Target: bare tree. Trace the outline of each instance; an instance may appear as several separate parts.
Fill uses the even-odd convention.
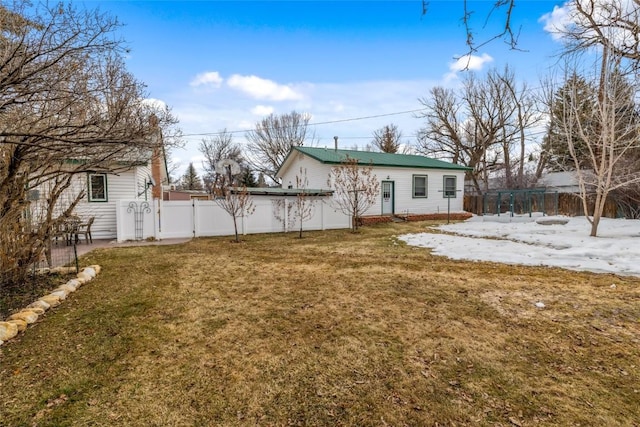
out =
[[[373,147],[382,152],[389,153],[398,153],[401,148],[401,143],[402,133],[397,126],[392,123],[383,127],[374,131],[372,143]]]
[[[510,188],[521,188],[526,186],[528,181],[525,175],[525,164],[528,160],[527,149],[530,129],[540,121],[535,99],[525,85],[517,85],[514,73],[508,66],[503,71],[491,70],[482,81],[471,74],[464,79],[462,88],[458,94],[453,90],[436,87],[431,90],[430,97],[419,99],[427,110],[417,116],[426,119],[426,125],[418,131],[417,151],[426,155],[448,158],[454,163],[470,167],[472,171],[468,175],[478,192],[487,191],[489,187],[489,177],[501,171],[504,175],[504,185]]]
[[[460,19],[465,29],[466,39],[466,44],[470,53],[476,52],[481,48],[494,41],[498,40],[502,40],[506,43],[513,49],[517,49],[520,29],[513,29],[512,24],[512,15],[516,4],[516,0],[498,0],[494,1],[491,8],[487,14],[482,20],[482,27],[485,27],[492,16],[498,16],[501,21],[500,25],[498,26],[499,30],[483,39],[479,41],[476,40],[476,36],[473,24],[473,19],[477,14],[475,10],[471,8],[468,0],[462,0],[462,4],[463,10]],[[430,3],[428,0],[422,0],[422,15],[428,14]],[[450,7],[448,4],[444,7]]]
[[[357,231],[360,224],[360,220],[363,214],[375,203],[379,196],[379,181],[373,172],[373,168],[370,166],[359,165],[358,160],[347,156],[340,166],[333,167],[329,175],[328,185],[335,189],[333,202],[339,211],[350,216],[352,220],[352,231]]]
[[[640,63],[640,1],[636,0],[573,0],[565,5],[568,10],[568,25],[555,29],[567,44],[566,52],[575,52],[596,47],[606,46],[610,55],[627,59],[636,64]]]
[[[237,222],[238,219],[252,214],[255,210],[251,197],[245,186],[239,187],[236,185],[229,185],[219,190],[219,194],[214,197],[214,202],[232,217],[234,226],[235,238],[236,243],[240,242],[239,238]],[[232,180],[227,181],[231,182]]]
[[[624,206],[635,200],[640,180],[640,148],[638,144],[638,109],[636,104],[640,58],[640,0],[613,0],[607,1],[585,0],[574,0],[566,4],[568,12],[568,24],[556,29],[566,43],[564,55],[568,61],[584,58],[595,52],[599,52],[597,64],[587,63],[585,67],[577,61],[569,67],[561,94],[556,100],[553,111],[562,137],[565,141],[578,178],[584,211],[591,224],[591,236],[596,236],[599,223],[607,197],[612,194]],[[591,207],[588,196],[594,196],[593,215],[589,215]],[[586,76],[584,84],[578,85],[582,76]],[[629,209],[632,216],[635,209]]]
[[[217,172],[217,166],[220,161],[227,159],[234,161],[240,165],[243,164],[244,160],[240,146],[233,141],[233,135],[225,129],[213,136],[200,141],[199,150],[205,158],[203,164],[205,172],[205,180],[208,184],[207,186],[210,193],[215,194],[217,190],[228,185],[226,181],[227,174]]]
[[[293,111],[288,114],[276,115],[272,114],[256,123],[254,130],[247,132],[246,137],[249,143],[247,152],[250,156],[249,160],[254,170],[269,178],[277,184],[281,184],[280,180],[275,176],[277,171],[293,146],[314,145],[316,136],[308,130],[310,115]]]
[[[175,130],[175,119],[167,108],[145,101],[144,86],[126,71],[122,57],[125,51],[122,42],[112,36],[118,24],[115,20],[96,12],[76,9],[73,5],[51,5],[18,0],[0,5],[0,21],[3,25],[0,41],[0,232],[3,236],[1,247],[3,263],[0,267],[0,281],[20,281],[25,275],[31,261],[38,258],[52,233],[85,194],[80,190],[72,200],[67,200],[65,209],[54,209],[64,192],[72,187],[74,178],[89,171],[117,172],[148,156],[159,143],[156,135],[162,130],[167,140],[178,141],[179,131]],[[39,216],[44,222],[25,225],[25,210],[28,206],[27,190],[46,187],[50,192],[45,195],[50,214]]]
[[[420,103],[425,106],[427,111],[416,116],[426,120],[426,125],[418,131],[418,142],[415,149],[422,154],[449,158],[454,163],[468,165],[467,157],[469,156],[463,125],[466,119],[461,101],[456,93],[451,89],[446,89],[442,87],[435,87],[430,90],[430,98],[419,98]]]
[[[623,69],[624,59],[615,49],[609,49],[605,46],[597,64],[582,68],[596,71],[588,80],[594,87],[598,87],[598,95],[595,107],[586,113],[583,108],[583,97],[577,84],[570,85],[577,80],[569,79],[564,102],[561,106],[563,133],[567,135],[566,139],[571,157],[574,161],[584,212],[591,225],[590,235],[595,237],[608,195],[613,191],[636,185],[640,180],[640,162],[638,162],[638,136],[640,132],[640,116],[634,101],[640,83],[632,65]],[[577,73],[575,64],[570,70],[569,76]],[[575,141],[584,142],[584,147],[578,148]],[[589,204],[593,195],[593,205]]]
[[[314,214],[317,200],[308,193],[308,181],[306,169],[301,168],[299,172],[296,176],[296,189],[300,190],[297,194],[294,202],[295,210],[293,213],[299,224],[299,238],[302,238],[303,228],[304,222],[312,218]]]
[[[505,173],[505,187],[510,188],[526,188],[529,181],[525,175],[525,164],[527,160],[527,145],[529,141],[529,130],[541,122],[543,117],[539,114],[539,106],[536,97],[524,83],[519,85],[516,81],[514,72],[507,66],[501,74],[492,69],[488,76],[489,82],[494,88],[497,100],[500,120],[503,124],[499,137],[502,147],[503,168]]]
[[[640,0],[567,0],[563,6],[569,11],[561,27],[554,29],[563,35],[570,51],[574,51],[601,45],[609,46],[613,54],[636,62],[640,62]],[[508,44],[511,49],[518,49],[518,40],[521,28],[513,29],[512,19],[518,0],[495,0],[486,14],[480,14],[473,8],[468,0],[462,0],[462,11],[460,18],[465,30],[468,55],[495,41],[501,40]],[[479,16],[481,28],[487,27],[490,20],[496,20],[498,31],[479,40],[476,39],[477,32],[474,28],[474,20]],[[422,15],[428,15],[431,3],[427,0],[422,0]]]
[[[465,79],[461,94],[457,95],[453,90],[436,87],[432,89],[430,98],[421,98],[420,102],[426,107],[426,111],[417,116],[426,119],[426,124],[418,133],[417,151],[426,155],[449,159],[454,163],[472,168],[469,176],[478,192],[488,189],[488,171],[496,167],[498,160],[494,148],[499,142],[497,136],[502,127],[502,120],[499,109],[500,103],[493,88],[485,81],[478,81],[472,73]]]

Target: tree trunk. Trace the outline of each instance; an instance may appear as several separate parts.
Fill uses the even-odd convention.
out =
[[[233,219],[235,235],[235,242],[238,243],[239,243],[239,239],[237,227],[237,222],[236,215],[233,215]]]

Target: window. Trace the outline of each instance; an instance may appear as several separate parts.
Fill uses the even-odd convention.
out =
[[[89,174],[88,185],[88,198],[89,202],[107,202],[107,176],[104,174]]]
[[[456,176],[444,176],[444,180],[443,185],[444,185],[443,192],[443,197],[448,198],[455,198],[457,193],[456,186]]]
[[[413,175],[413,198],[422,198],[427,197],[427,175]]]

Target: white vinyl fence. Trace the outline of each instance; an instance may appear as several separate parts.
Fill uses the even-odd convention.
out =
[[[232,217],[212,200],[172,201],[150,201],[130,200],[128,201],[119,201],[116,214],[117,226],[117,238],[119,242],[131,240],[182,238],[235,235]],[[255,211],[250,215],[237,218],[238,234],[246,234],[292,231],[299,230],[300,225],[295,205],[296,197],[254,196],[252,198]],[[313,215],[303,222],[303,230],[316,230],[349,228],[351,223],[350,217],[334,209],[330,204],[331,197],[314,197]]]

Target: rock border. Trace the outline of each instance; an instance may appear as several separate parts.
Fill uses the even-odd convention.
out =
[[[49,309],[57,306],[72,293],[93,279],[100,273],[101,269],[100,265],[89,265],[76,274],[76,278],[71,279],[48,294],[43,296],[18,312],[12,314],[4,321],[0,321],[0,347],[5,342],[15,337],[20,333],[25,331],[29,324],[35,323],[40,315],[44,314]]]

